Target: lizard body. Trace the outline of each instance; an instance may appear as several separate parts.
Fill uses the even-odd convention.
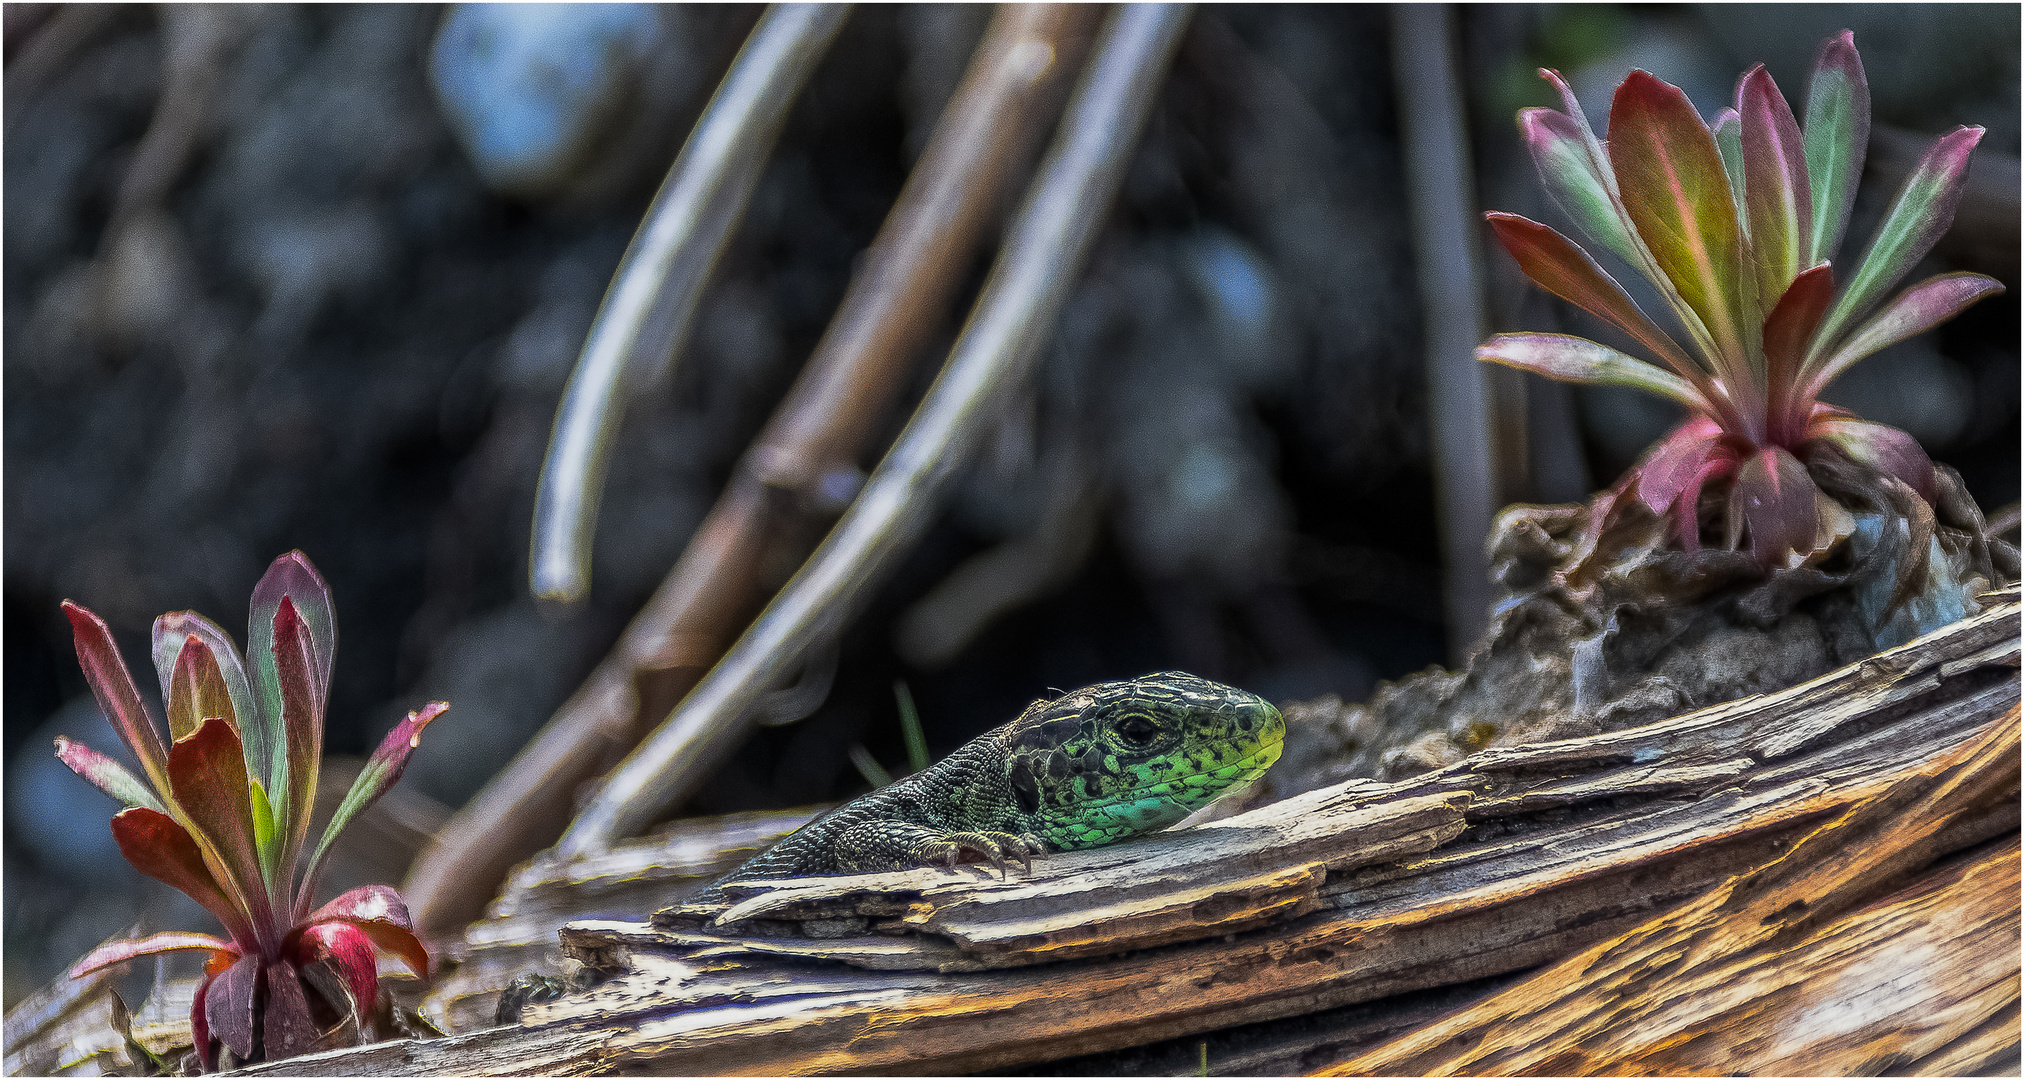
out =
[[[1002,868],[1009,857],[1030,864],[1031,855],[1089,848],[1172,825],[1222,793],[1261,775],[1280,755],[1286,725],[1275,707],[1255,695],[1180,672],[1162,672],[1134,679],[1102,683],[1029,706],[1017,719],[982,735],[934,765],[826,813],[718,880],[699,899],[707,899],[725,882],[873,872],[980,859]]]

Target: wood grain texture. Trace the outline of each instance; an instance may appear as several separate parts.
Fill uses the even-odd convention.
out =
[[[1328,1010],[1563,962],[1604,942],[1651,939],[1682,904],[1712,920],[1778,915],[1748,938],[1759,948],[1798,948],[1882,902],[1904,923],[1999,888],[1995,869],[1966,869],[1922,898],[1879,899],[1924,863],[2016,832],[2017,804],[1987,763],[1991,734],[2018,703],[2018,608],[2014,589],[1983,615],[1784,692],[1727,703],[1649,726],[1576,740],[1486,751],[1441,771],[1397,783],[1349,781],[1192,829],[1045,861],[1009,880],[927,871],[749,887],[727,909],[691,910],[663,924],[584,922],[564,930],[564,947],[583,961],[622,972],[604,985],[526,1010],[523,1026],[292,1059],[275,1070],[305,1075],[618,1071],[693,1073],[942,1073],[1012,1067]],[[1970,1065],[2002,1058],[2001,993],[1975,990],[1977,1002],[1918,1047],[1921,1059]],[[1699,971],[1732,952],[1703,954],[1696,924],[1677,924]],[[1779,861],[1810,835],[1827,857]],[[1973,940],[2000,938],[2000,917]],[[1985,966],[1965,982],[1994,987]],[[1934,940],[1954,964],[1953,939]],[[2015,733],[2007,746],[2014,792]],[[1963,774],[1964,753],[1983,763]]]
[[[461,942],[438,943],[438,977],[419,1010],[445,1031],[459,1033],[492,1025],[500,992],[515,978],[530,972],[563,975],[563,961],[555,928],[574,919],[640,919],[669,900],[723,874],[815,816],[823,807],[791,810],[737,814],[682,820],[650,837],[623,844],[606,853],[568,863],[541,856],[513,868],[502,891],[487,909],[485,918],[466,927]]]
[[[1658,920],[1583,951],[1476,1006],[1325,1070],[1328,1075],[1508,1075],[1630,1073],[1867,1074],[1899,1072],[1941,1052],[2016,1001],[2019,970],[2018,847],[2015,834],[1851,912],[1851,908],[1934,857],[1934,838],[1963,814],[1999,801],[2014,808],[2018,793],[2018,710],[2014,708],[1974,741],[1897,779],[1864,784],[1873,795],[1809,834],[1782,859],[1737,878]]]
[[[126,1047],[127,1010],[114,991],[114,984],[131,970],[130,961],[106,967],[77,980],[61,978],[28,996],[7,1013],[4,1023],[5,1057],[0,1070],[9,1076],[58,1074],[80,1076],[120,1075],[135,1067],[135,1056]],[[137,926],[114,938],[134,936]]]

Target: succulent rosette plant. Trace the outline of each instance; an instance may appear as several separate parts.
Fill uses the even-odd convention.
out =
[[[1681,90],[1643,71],[1633,71],[1614,92],[1606,142],[1596,136],[1560,74],[1542,69],[1566,110],[1524,109],[1517,119],[1549,194],[1586,237],[1652,283],[1674,319],[1673,330],[1657,324],[1588,252],[1548,226],[1506,212],[1486,215],[1493,231],[1532,281],[1622,331],[1649,355],[1643,359],[1585,338],[1549,333],[1499,334],[1478,348],[1478,357],[1563,381],[1629,386],[1684,404],[1690,417],[1647,453],[1593,508],[1591,529],[1628,496],[1667,521],[1678,546],[1691,553],[1701,547],[1702,492],[1729,483],[1719,534],[1767,567],[1794,566],[1813,558],[1842,534],[1807,465],[1838,454],[1933,503],[1936,469],[1911,435],[1819,401],[1821,391],[1863,357],[1939,325],[2002,285],[1978,273],[1944,273],[1890,295],[1950,225],[1979,127],[1961,127],[1941,137],[1916,165],[1859,262],[1836,262],[1864,161],[1869,125],[1869,92],[1851,32],[1826,40],[1812,75],[1802,124],[1761,64],[1740,78],[1734,105],[1706,124]]]
[[[127,805],[110,822],[123,856],[139,870],[184,892],[217,916],[230,937],[178,931],[107,943],[77,962],[70,977],[137,957],[191,949],[209,954],[191,1014],[195,1046],[206,1068],[216,1067],[220,1045],[240,1061],[283,1058],[331,1044],[348,1022],[363,1032],[377,1000],[379,948],[424,977],[430,960],[395,889],[380,885],[357,887],[312,910],[310,903],[335,840],[346,824],[396,783],[424,727],[449,707],[438,701],[410,714],[387,735],[343,800],[297,875],[311,823],[337,632],[329,590],[308,559],[299,550],[279,557],[253,590],[249,628],[249,667],[226,632],[194,611],[164,614],[153,625],[153,655],[166,705],[169,741],[145,706],[103,620],[75,603],[64,601],[81,666],[104,714],[141,762],[144,779],[112,759],[66,737],[56,739],[56,754],[70,769]]]

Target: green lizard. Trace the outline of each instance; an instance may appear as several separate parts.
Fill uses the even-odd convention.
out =
[[[752,858],[694,899],[708,901],[725,882],[870,872],[981,860],[1002,870],[1014,858],[1030,869],[1032,855],[1089,848],[1170,826],[1227,790],[1260,776],[1280,755],[1286,727],[1276,707],[1252,694],[1180,672],[1169,672],[1099,684],[1030,705],[1020,717],[969,742],[935,765],[829,812]]]
[[[1222,794],[1263,774],[1280,757],[1286,726],[1276,707],[1252,694],[1180,672],[1161,672],[1130,680],[1106,682],[1030,705],[1017,719],[966,744],[940,762],[820,816],[687,900],[654,916],[655,924],[683,924],[723,898],[720,888],[727,882],[872,872],[982,859],[1003,871],[1011,858],[1030,867],[1033,855],[1090,848],[1170,826]],[[497,1022],[517,1023],[524,1007],[595,983],[587,970],[568,981],[534,973],[515,980],[500,997]]]

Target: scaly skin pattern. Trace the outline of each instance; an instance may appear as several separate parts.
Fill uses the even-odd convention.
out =
[[[1003,867],[1009,857],[1030,864],[1031,855],[1091,848],[1172,825],[1225,791],[1260,776],[1280,755],[1286,727],[1276,707],[1252,694],[1180,672],[1161,672],[1134,679],[1102,683],[1029,706],[1019,718],[968,743],[935,765],[833,810],[788,836],[717,882],[697,900],[708,899],[725,882],[873,872],[976,860]]]

